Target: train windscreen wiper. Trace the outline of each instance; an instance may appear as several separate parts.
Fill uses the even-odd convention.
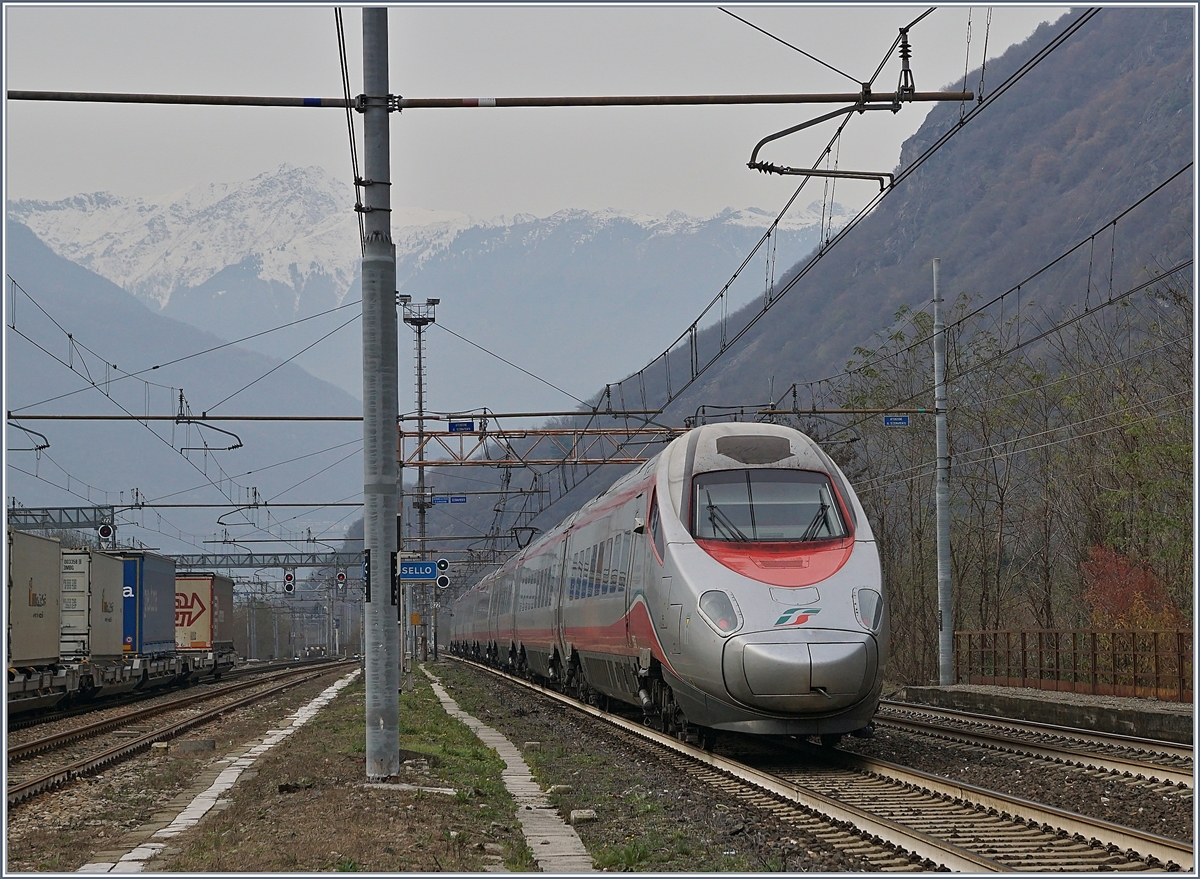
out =
[[[808,541],[815,539],[820,526],[825,522],[825,518],[830,506],[822,499],[818,510],[814,517],[800,538],[801,542]]]
[[[736,541],[746,542],[750,540],[727,515],[716,505],[712,502],[710,493],[706,488],[705,492],[707,500],[706,508],[708,512],[710,525],[712,526],[714,533],[722,532],[729,538]]]

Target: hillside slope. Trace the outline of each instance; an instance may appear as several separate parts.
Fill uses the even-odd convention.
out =
[[[682,417],[700,405],[765,401],[771,379],[777,392],[794,382],[811,382],[836,373],[905,303],[921,309],[932,296],[931,259],[941,257],[943,292],[951,301],[960,291],[990,299],[1011,288],[1107,223],[1192,161],[1194,140],[1192,12],[1184,9],[1106,8],[960,131],[893,191],[782,298],[756,326],[671,408]],[[1091,300],[1147,279],[1149,271],[1169,267],[1190,256],[1194,247],[1192,171],[1188,171],[1136,210],[1057,267],[1023,289],[1023,306],[1032,302],[1050,315],[1086,301],[1090,266]],[[1046,26],[987,66],[987,81],[994,90],[1081,11]],[[938,106],[902,150],[901,170],[959,121],[958,105]],[[664,387],[662,361],[645,374],[651,394],[661,398]],[[719,346],[718,329],[700,333],[701,362]],[[682,386],[688,357],[672,356],[672,386]],[[730,332],[745,323],[758,308],[756,303],[729,317]],[[798,268],[785,275],[776,289],[786,288]]]

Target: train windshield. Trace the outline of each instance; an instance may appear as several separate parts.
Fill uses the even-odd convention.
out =
[[[821,473],[795,470],[747,469],[697,474],[693,480],[692,533],[698,539],[729,541],[778,541],[797,542],[832,539],[846,537],[848,533],[828,477]]]

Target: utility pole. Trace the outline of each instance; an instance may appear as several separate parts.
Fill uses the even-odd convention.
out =
[[[403,321],[415,331],[415,373],[418,437],[418,447],[421,451],[417,468],[418,472],[417,491],[413,503],[418,512],[418,538],[421,551],[425,552],[427,531],[427,511],[431,506],[425,485],[424,446],[425,427],[424,408],[425,382],[423,329],[436,321],[436,306],[440,303],[439,299],[429,298],[424,305],[413,305],[410,296],[401,295],[399,301],[403,308]],[[420,609],[423,629],[427,632],[428,598],[426,587],[422,583]],[[415,628],[411,636],[411,653],[414,663],[418,654]],[[413,607],[411,600],[412,586],[405,586],[406,607]],[[426,636],[421,658],[427,658],[428,645]]]
[[[940,259],[934,258],[933,263],[934,355],[936,444],[936,529],[939,641],[939,685],[946,686],[953,685],[953,624],[951,578],[949,497],[949,460],[947,426],[947,398],[945,382],[946,362],[945,326],[942,315],[939,288]]]
[[[366,610],[366,774],[369,780],[382,780],[399,773],[399,637],[395,623],[397,598],[392,577],[396,540],[398,458],[396,451],[398,412],[397,332],[395,248],[390,233],[390,160],[387,8],[363,8],[364,155],[363,206],[364,231],[362,273],[364,487],[364,544],[369,562]]]

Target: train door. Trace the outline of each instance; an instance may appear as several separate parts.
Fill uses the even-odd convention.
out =
[[[571,557],[570,545],[572,541],[572,536],[569,532],[560,543],[559,555],[556,560],[555,569],[558,575],[558,587],[555,594],[553,620],[554,640],[558,647],[560,655],[566,657],[566,648],[564,628],[565,604],[568,598],[571,573],[569,566],[569,561]]]
[[[631,513],[633,518],[629,531],[626,532],[627,544],[626,558],[622,575],[624,579],[623,587],[625,603],[624,612],[626,647],[635,647],[634,636],[631,627],[631,612],[633,607],[635,592],[642,591],[643,566],[646,542],[645,535],[645,493],[635,498]]]

